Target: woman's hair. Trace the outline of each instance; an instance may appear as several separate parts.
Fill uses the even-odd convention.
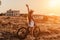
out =
[[[30,9],[29,13],[33,13],[35,11],[31,10]]]

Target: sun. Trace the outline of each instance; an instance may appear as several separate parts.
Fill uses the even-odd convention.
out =
[[[49,3],[49,7],[55,7],[57,4],[56,0],[50,0]]]

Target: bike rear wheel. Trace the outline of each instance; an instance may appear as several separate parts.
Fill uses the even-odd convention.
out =
[[[39,27],[35,27],[33,32],[33,36],[36,37],[38,37],[40,35],[40,31]]]

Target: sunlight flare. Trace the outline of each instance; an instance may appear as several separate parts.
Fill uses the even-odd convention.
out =
[[[50,8],[51,7],[55,7],[57,4],[56,0],[50,0],[49,3]]]

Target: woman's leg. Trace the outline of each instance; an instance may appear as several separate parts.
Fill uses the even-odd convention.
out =
[[[29,29],[31,37],[32,36],[33,36],[34,27],[30,27]]]

